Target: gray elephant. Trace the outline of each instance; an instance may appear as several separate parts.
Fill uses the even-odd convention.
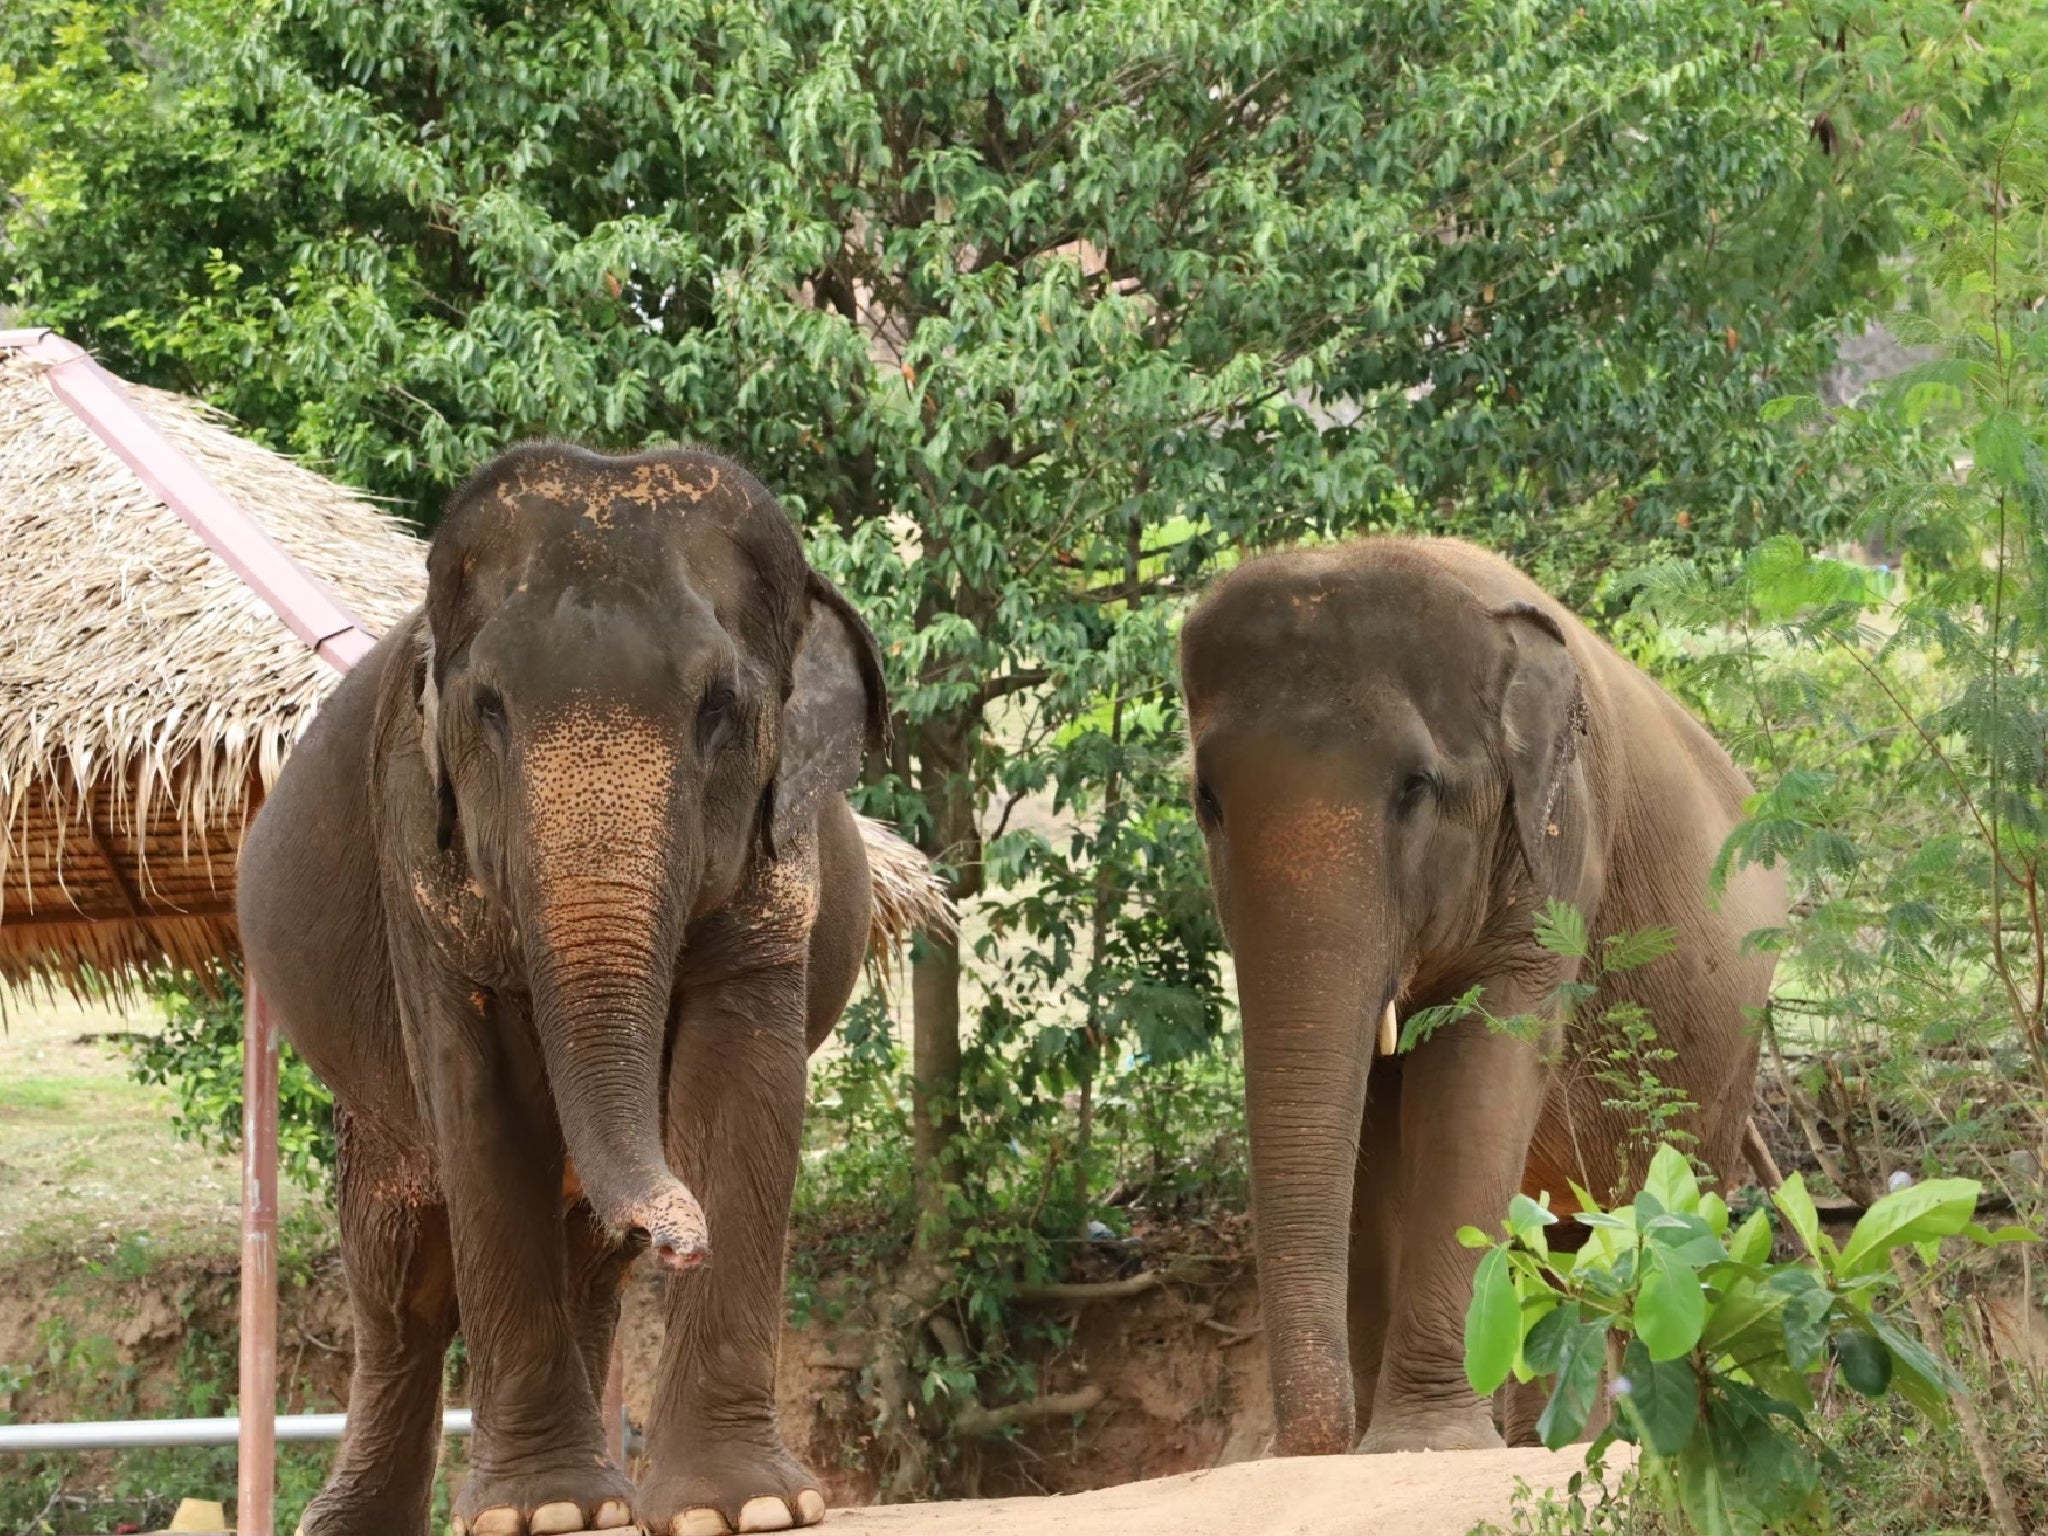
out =
[[[1589,1026],[1624,998],[1642,1004],[1675,1057],[1662,1074],[1696,1106],[1686,1124],[1713,1170],[1732,1172],[1751,1103],[1757,1049],[1746,1011],[1764,1004],[1775,962],[1743,939],[1786,918],[1782,876],[1757,866],[1738,871],[1716,898],[1709,875],[1749,788],[1726,754],[1674,700],[1504,560],[1454,540],[1379,538],[1251,560],[1222,579],[1189,616],[1180,645],[1196,804],[1242,1004],[1256,1245],[1280,1453],[1479,1448],[1502,1440],[1462,1372],[1462,1328],[1477,1257],[1454,1236],[1467,1223],[1493,1233],[1518,1189],[1570,1211],[1569,1180],[1602,1197],[1642,1173],[1623,1164],[1631,1128],[1588,1072]],[[1467,1017],[1402,1054],[1382,1049],[1402,1019],[1477,989],[1496,1018],[1540,1012],[1577,969],[1535,943],[1534,918],[1549,897],[1575,905],[1599,939],[1666,924],[1676,929],[1676,952],[1637,970],[1607,974],[1573,1027],[1531,1044]]]
[[[467,1344],[475,1422],[470,1474],[452,1504],[457,1530],[499,1536],[645,1525],[665,1536],[814,1524],[825,1512],[818,1480],[784,1448],[773,1408],[782,1265],[811,1050],[830,1032],[856,981],[871,934],[868,844],[843,795],[888,718],[879,657],[870,632],[837,591],[808,566],[793,524],[757,480],[732,462],[691,450],[618,457],[544,444],[506,452],[453,496],[430,550],[426,608],[386,637],[323,706],[254,825],[242,858],[238,913],[248,961],[288,1037],[337,1098],[339,1217],[357,1341],[347,1435],[329,1483],[304,1516],[307,1536],[422,1532],[437,1458],[443,1354],[458,1323]],[[666,1332],[638,1489],[606,1457],[598,1408],[627,1265],[649,1243],[667,1271]]]

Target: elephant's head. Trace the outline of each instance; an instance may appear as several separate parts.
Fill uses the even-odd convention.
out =
[[[617,1232],[645,1231],[663,1262],[683,1268],[706,1254],[703,1212],[664,1161],[660,1115],[665,1026],[686,923],[729,900],[755,861],[810,824],[821,797],[848,788],[887,720],[879,656],[871,634],[837,591],[808,567],[794,526],[772,497],[739,466],[707,454],[676,449],[615,458],[555,444],[514,448],[483,469],[453,497],[431,546],[420,698],[423,739],[444,849],[459,843],[471,875],[516,935],[547,1075],[571,1159],[599,1217]]]
[[[1234,958],[1243,1020],[1257,1246],[1281,1452],[1336,1453],[1351,1448],[1355,1418],[1346,1329],[1348,1222],[1368,1071],[1390,1007],[1442,957],[1469,952],[1511,903],[1520,909],[1539,891],[1574,897],[1589,848],[1584,764],[1575,753],[1584,713],[1577,670],[1556,617],[1526,602],[1489,604],[1418,545],[1374,541],[1251,561],[1220,582],[1189,617],[1180,642],[1180,665],[1191,734],[1194,797],[1222,922]]]

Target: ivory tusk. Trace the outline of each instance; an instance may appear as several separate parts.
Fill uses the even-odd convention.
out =
[[[1378,1046],[1379,1055],[1395,1055],[1398,1042],[1398,1025],[1394,1001],[1390,1000],[1387,1004],[1379,1025]]]

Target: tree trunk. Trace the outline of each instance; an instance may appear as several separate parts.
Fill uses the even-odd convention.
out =
[[[913,1012],[914,1158],[921,1231],[943,1209],[944,1187],[951,1177],[950,1148],[959,1126],[957,1099],[961,1059],[960,992],[962,965],[958,933],[949,938],[921,940],[912,967]],[[982,879],[982,850],[971,765],[981,726],[978,712],[962,712],[926,721],[917,732],[919,784],[932,817],[924,850],[946,873],[956,903],[979,893]]]

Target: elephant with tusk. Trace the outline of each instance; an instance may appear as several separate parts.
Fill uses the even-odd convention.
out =
[[[1490,1411],[1464,1380],[1461,1337],[1477,1256],[1456,1241],[1461,1225],[1494,1232],[1518,1189],[1568,1211],[1570,1184],[1604,1195],[1639,1180],[1628,1118],[1588,1067],[1607,1048],[1597,1023],[1622,1001],[1641,1005],[1676,1058],[1657,1070],[1695,1106],[1685,1122],[1701,1157],[1724,1177],[1735,1169],[1748,1123],[1758,1053],[1747,1013],[1766,1002],[1775,960],[1744,939],[1786,921],[1783,875],[1760,866],[1735,869],[1717,893],[1711,874],[1750,788],[1720,746],[1669,696],[1507,562],[1455,540],[1383,538],[1254,558],[1227,575],[1194,608],[1181,634],[1180,668],[1191,739],[1192,789],[1220,915],[1234,959],[1242,1010],[1256,1246],[1281,1453],[1479,1448],[1501,1443]],[[1551,898],[1585,914],[1593,941],[1668,924],[1677,948],[1640,969],[1602,974],[1593,1001],[1539,1042],[1512,1037],[1468,1016],[1397,1054],[1400,1020],[1478,989],[1492,1016],[1541,1014],[1579,968],[1536,943],[1534,919]]]
[[[386,636],[325,703],[256,820],[243,852],[237,905],[247,960],[290,1040],[336,1096],[338,1213],[356,1328],[347,1433],[328,1484],[304,1515],[304,1536],[416,1536],[425,1530],[438,1451],[443,1354],[458,1324],[467,1345],[475,1426],[469,1475],[452,1502],[455,1528],[472,1536],[530,1536],[641,1525],[665,1536],[809,1526],[825,1514],[819,1480],[784,1448],[773,1409],[783,1252],[804,1108],[807,1057],[831,1031],[873,946],[950,917],[922,857],[852,812],[844,796],[889,719],[878,650],[863,620],[807,562],[794,525],[767,491],[736,463],[684,449],[615,457],[544,443],[504,453],[453,496],[430,548],[425,608]],[[666,1332],[638,1487],[607,1459],[599,1409],[627,1266],[645,1249],[667,1270]]]

